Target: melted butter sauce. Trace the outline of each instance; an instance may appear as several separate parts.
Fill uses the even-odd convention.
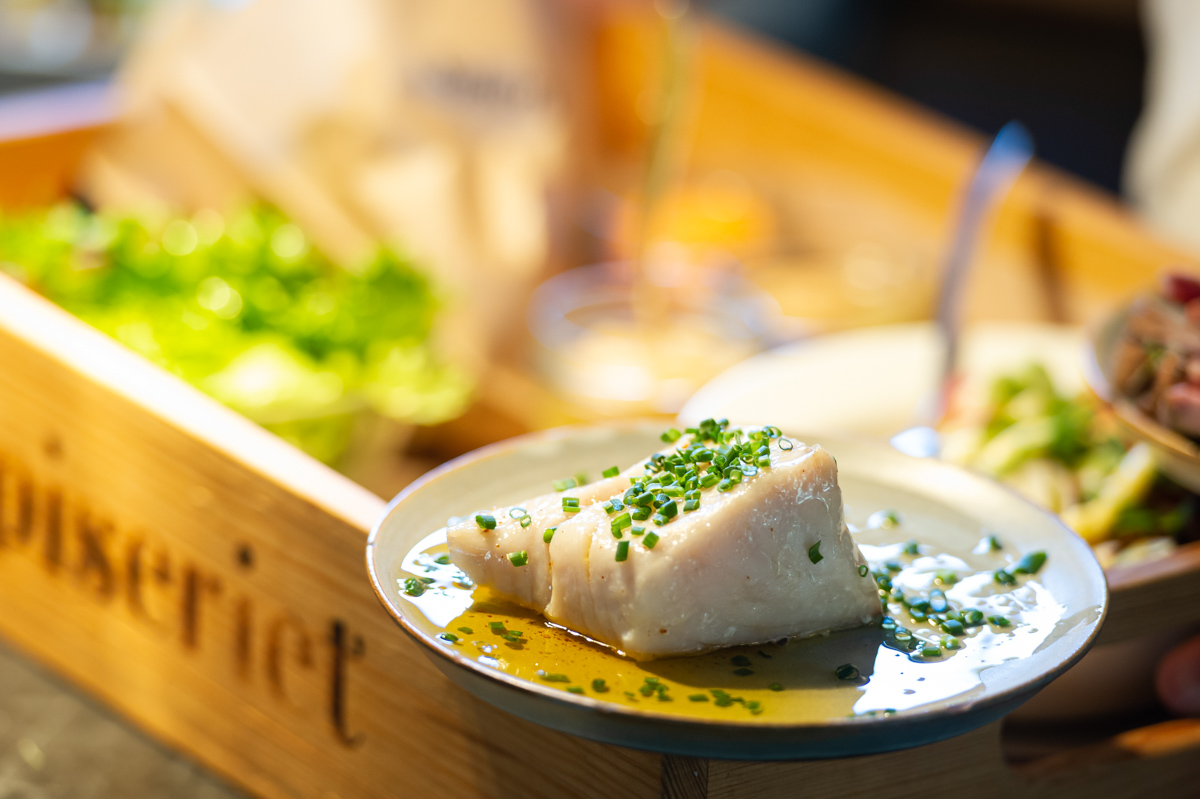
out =
[[[408,617],[441,644],[484,665],[525,680],[654,713],[730,722],[815,723],[838,717],[898,713],[982,690],[986,669],[1033,654],[1065,616],[1065,610],[1035,577],[1020,576],[1016,585],[1002,586],[993,579],[994,571],[1014,563],[1023,553],[976,546],[973,539],[964,551],[961,525],[951,534],[933,520],[899,517],[880,511],[860,516],[847,506],[846,517],[873,574],[889,574],[892,586],[911,598],[942,590],[952,609],[1006,617],[1012,625],[1006,628],[986,623],[957,635],[962,647],[930,658],[896,648],[896,641],[877,625],[798,640],[725,649],[704,655],[635,662],[608,647],[546,621],[539,613],[514,605],[482,586],[473,586],[453,564],[437,562],[447,551],[444,528],[426,537],[405,556],[397,578],[402,587],[413,576],[426,585],[420,595],[403,594],[420,612]],[[944,633],[934,622],[913,617],[901,602],[889,601],[886,614],[918,639],[939,643]],[[843,664],[853,665],[861,675],[855,680],[839,679],[836,673]],[[918,553],[905,554],[906,542],[918,541]]]

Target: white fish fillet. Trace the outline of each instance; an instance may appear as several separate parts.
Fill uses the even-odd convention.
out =
[[[771,466],[723,493],[714,488],[703,490],[699,509],[679,515],[664,526],[635,522],[661,537],[652,549],[625,530],[620,541],[611,532],[612,518],[599,504],[629,489],[629,477],[646,473],[641,463],[620,476],[566,492],[542,496],[523,504],[533,522],[523,529],[506,508],[496,508],[497,530],[483,530],[472,520],[450,528],[447,536],[452,559],[474,582],[486,585],[562,625],[641,659],[697,653],[734,645],[758,643],[859,626],[882,616],[875,581],[859,571],[866,563],[845,525],[835,460],[823,449],[794,442],[790,452],[771,447]],[[581,509],[576,515],[562,513],[562,496],[579,496]],[[504,555],[521,550],[528,552],[528,566],[515,568]],[[630,541],[627,560],[615,560],[619,542]],[[543,542],[543,532],[550,526],[558,527],[549,546]],[[819,542],[820,559],[815,564],[809,550]]]

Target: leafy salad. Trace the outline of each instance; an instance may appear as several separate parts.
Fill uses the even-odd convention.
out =
[[[429,340],[438,306],[432,287],[412,263],[392,251],[382,249],[372,261],[354,272],[337,267],[312,247],[301,230],[271,208],[257,207],[226,218],[210,210],[191,216],[159,219],[91,212],[75,204],[62,204],[38,212],[0,216],[0,268],[83,320],[326,462],[336,462],[347,446],[355,419],[365,411],[405,422],[431,424],[454,417],[465,407],[471,385],[464,375],[436,357]]]
[[[1151,559],[1171,552],[1178,542],[1194,539],[1200,532],[1198,498],[1167,480],[1156,469],[1147,445],[1124,442],[1108,412],[1088,397],[1071,398],[1060,393],[1043,366],[1033,364],[1016,373],[1000,376],[991,383],[989,394],[977,409],[953,420],[945,434],[944,457],[996,477],[1035,502],[1055,512],[1094,547],[1105,568]]]

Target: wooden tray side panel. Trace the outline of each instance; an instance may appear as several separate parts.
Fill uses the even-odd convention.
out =
[[[0,633],[158,736],[260,795],[273,797],[504,796],[518,785],[527,796],[651,796],[659,794],[659,758],[581,741],[529,724],[478,702],[445,679],[378,606],[364,572],[365,527],[382,511],[382,502],[6,279],[0,284],[0,486]],[[133,384],[152,406],[141,405],[90,375],[98,362],[128,373],[110,375],[114,383]],[[235,439],[232,453],[212,442]]]

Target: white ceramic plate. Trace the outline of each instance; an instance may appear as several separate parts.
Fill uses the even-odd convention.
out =
[[[755,759],[797,759],[855,755],[912,747],[953,736],[990,722],[1019,705],[1081,657],[1094,639],[1107,605],[1104,577],[1088,546],[1053,517],[991,481],[938,461],[913,459],[875,441],[827,436],[800,436],[803,440],[822,444],[836,456],[849,519],[867,509],[893,508],[912,521],[915,530],[939,535],[945,551],[970,551],[984,530],[996,533],[1014,553],[1045,550],[1049,558],[1036,579],[1062,604],[1061,617],[1034,652],[974,672],[979,675],[960,692],[886,716],[840,715],[799,723],[764,718],[754,723],[690,719],[657,711],[654,705],[621,705],[514,676],[489,665],[472,648],[439,641],[416,604],[401,589],[401,563],[410,550],[453,516],[543,493],[552,480],[582,469],[594,472],[614,463],[631,463],[659,447],[660,426],[646,424],[574,428],[527,436],[471,453],[426,475],[394,499],[370,536],[366,552],[368,572],[382,605],[449,678],[480,698],[526,719],[574,734],[614,744],[694,756]]]
[[[914,424],[917,410],[935,384],[940,353],[936,330],[930,322],[875,327],[818,337],[772,350],[744,361],[717,376],[694,395],[680,412],[682,421],[694,423],[706,418],[727,417],[735,424],[771,423],[786,429],[860,434],[887,437]],[[1080,363],[1085,339],[1080,329],[1031,323],[991,323],[971,327],[964,336],[961,359],[966,386],[963,393],[971,394],[994,377],[1036,361],[1045,365],[1060,389],[1072,394],[1085,387]]]

